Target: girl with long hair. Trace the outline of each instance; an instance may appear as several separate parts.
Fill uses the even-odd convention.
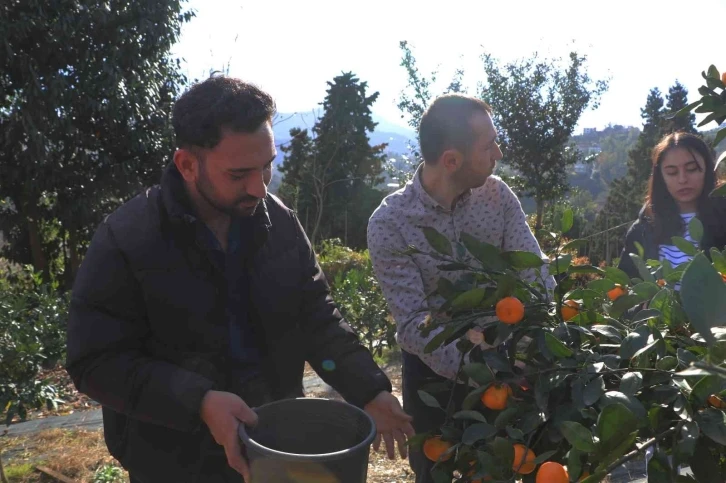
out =
[[[699,136],[681,131],[665,135],[652,151],[652,170],[645,202],[638,219],[629,229],[618,267],[624,271],[632,278],[641,276],[628,254],[638,252],[636,241],[644,249],[644,260],[652,259],[662,261],[667,260],[674,267],[690,260],[690,257],[673,244],[672,237],[681,237],[695,244],[687,226],[694,216],[702,222],[704,231],[700,246],[707,254],[712,247],[722,250],[726,244],[726,198],[709,195],[717,186],[713,151]]]

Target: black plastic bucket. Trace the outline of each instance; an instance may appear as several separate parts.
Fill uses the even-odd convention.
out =
[[[345,402],[318,398],[298,398],[277,401],[255,408],[259,422],[254,428],[240,425],[239,434],[244,444],[251,471],[251,483],[366,483],[370,446],[376,435],[375,423],[366,412]]]

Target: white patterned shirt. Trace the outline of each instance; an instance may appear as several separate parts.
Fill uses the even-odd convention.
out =
[[[387,196],[372,215],[368,227],[368,245],[374,270],[397,326],[397,341],[403,350],[418,356],[437,374],[450,379],[456,378],[461,355],[455,343],[440,348],[428,354],[423,354],[427,342],[443,329],[437,329],[424,339],[418,327],[427,314],[417,312],[438,306],[444,299],[426,297],[437,288],[438,280],[443,276],[455,282],[462,272],[442,272],[436,266],[442,263],[426,255],[401,255],[392,252],[405,250],[410,244],[424,251],[432,251],[420,227],[427,226],[434,228],[451,240],[459,240],[462,231],[506,251],[513,250],[530,251],[546,259],[528,225],[519,200],[506,183],[496,176],[490,176],[483,186],[468,191],[457,202],[453,210],[440,205],[424,189],[420,181],[421,165],[412,179],[401,189]],[[543,266],[541,273],[549,290],[554,289],[555,281]],[[535,279],[535,271],[529,270],[521,274],[530,280]]]

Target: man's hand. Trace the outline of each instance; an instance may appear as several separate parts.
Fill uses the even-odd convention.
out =
[[[413,436],[415,432],[411,424],[413,418],[404,412],[397,398],[390,393],[385,391],[378,394],[372,401],[365,405],[364,410],[372,417],[375,422],[377,430],[377,435],[373,445],[374,450],[378,451],[380,447],[381,437],[385,442],[387,452],[389,459],[395,459],[394,439],[398,444],[398,448],[402,459],[407,458],[407,448],[406,443],[407,439]]]
[[[243,476],[245,481],[250,481],[249,467],[243,456],[238,433],[239,422],[252,426],[257,423],[257,414],[237,395],[227,392],[209,390],[205,395],[201,403],[200,414],[202,419],[209,429],[216,442],[224,447],[229,466],[233,468]]]

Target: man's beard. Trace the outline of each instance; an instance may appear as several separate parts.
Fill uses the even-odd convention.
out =
[[[229,205],[219,203],[213,196],[214,190],[204,174],[196,181],[196,187],[197,191],[208,204],[216,210],[231,217],[245,217],[254,215],[261,200],[248,196],[238,200]],[[242,206],[241,203],[250,204],[256,202],[255,207]]]

